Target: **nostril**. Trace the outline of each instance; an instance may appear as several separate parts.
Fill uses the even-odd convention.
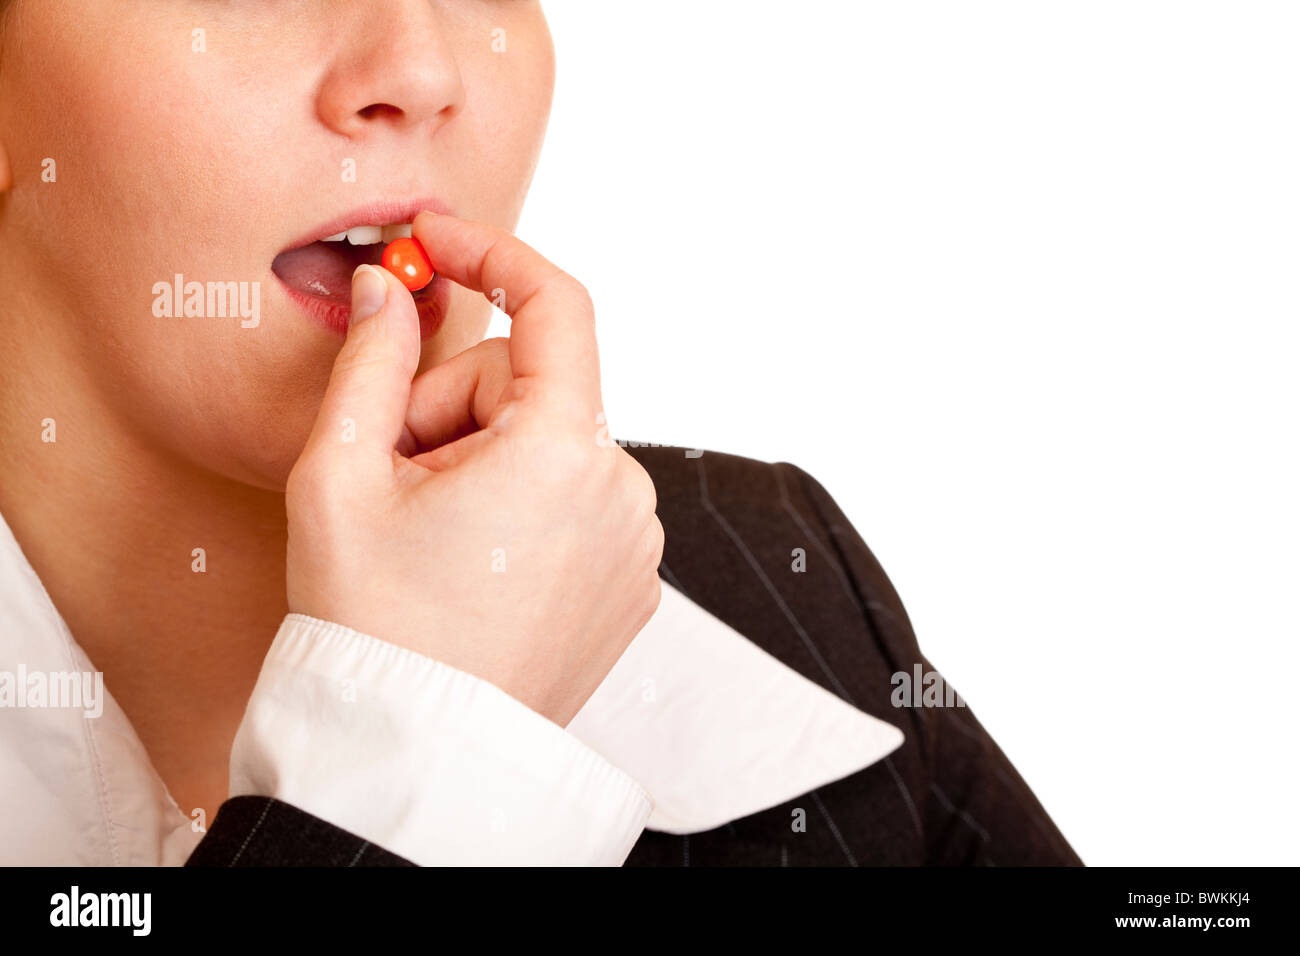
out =
[[[380,119],[391,116],[396,117],[401,116],[403,112],[401,109],[386,103],[377,103],[366,106],[357,112],[365,120]]]

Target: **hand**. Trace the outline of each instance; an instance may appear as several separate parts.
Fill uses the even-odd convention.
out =
[[[412,226],[439,274],[476,291],[502,290],[513,321],[511,338],[487,340],[412,380],[421,351],[414,299],[395,277],[381,269],[360,269],[353,279],[353,321],[336,360],[316,424],[285,488],[289,528],[287,579],[289,610],[345,625],[484,678],[563,727],[575,715],[658,606],[663,538],[652,481],[618,445],[599,440],[602,407],[593,308],[584,286],[503,229],[423,212]],[[361,315],[366,282],[384,282],[382,306],[373,315]]]

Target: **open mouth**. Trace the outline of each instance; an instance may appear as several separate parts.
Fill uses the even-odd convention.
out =
[[[410,222],[356,224],[334,234],[282,251],[272,260],[272,271],[285,287],[291,298],[311,316],[339,334],[346,334],[351,311],[351,278],[357,267],[363,264],[380,265],[383,250],[390,241],[412,235]],[[413,295],[420,320],[422,338],[426,338],[437,329],[445,315],[448,281],[436,275],[431,283]]]

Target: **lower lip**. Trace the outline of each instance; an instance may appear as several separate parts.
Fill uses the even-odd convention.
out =
[[[351,314],[351,305],[304,293],[289,286],[276,276],[277,282],[299,309],[311,319],[342,338],[346,336]],[[421,340],[428,339],[437,332],[445,320],[448,306],[450,283],[443,276],[436,276],[414,299],[419,320]]]

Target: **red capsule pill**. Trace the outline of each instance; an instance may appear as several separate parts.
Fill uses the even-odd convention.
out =
[[[384,268],[392,273],[412,292],[418,291],[430,283],[434,275],[432,264],[419,242],[413,238],[407,237],[397,239],[389,243],[383,250],[381,263]]]

